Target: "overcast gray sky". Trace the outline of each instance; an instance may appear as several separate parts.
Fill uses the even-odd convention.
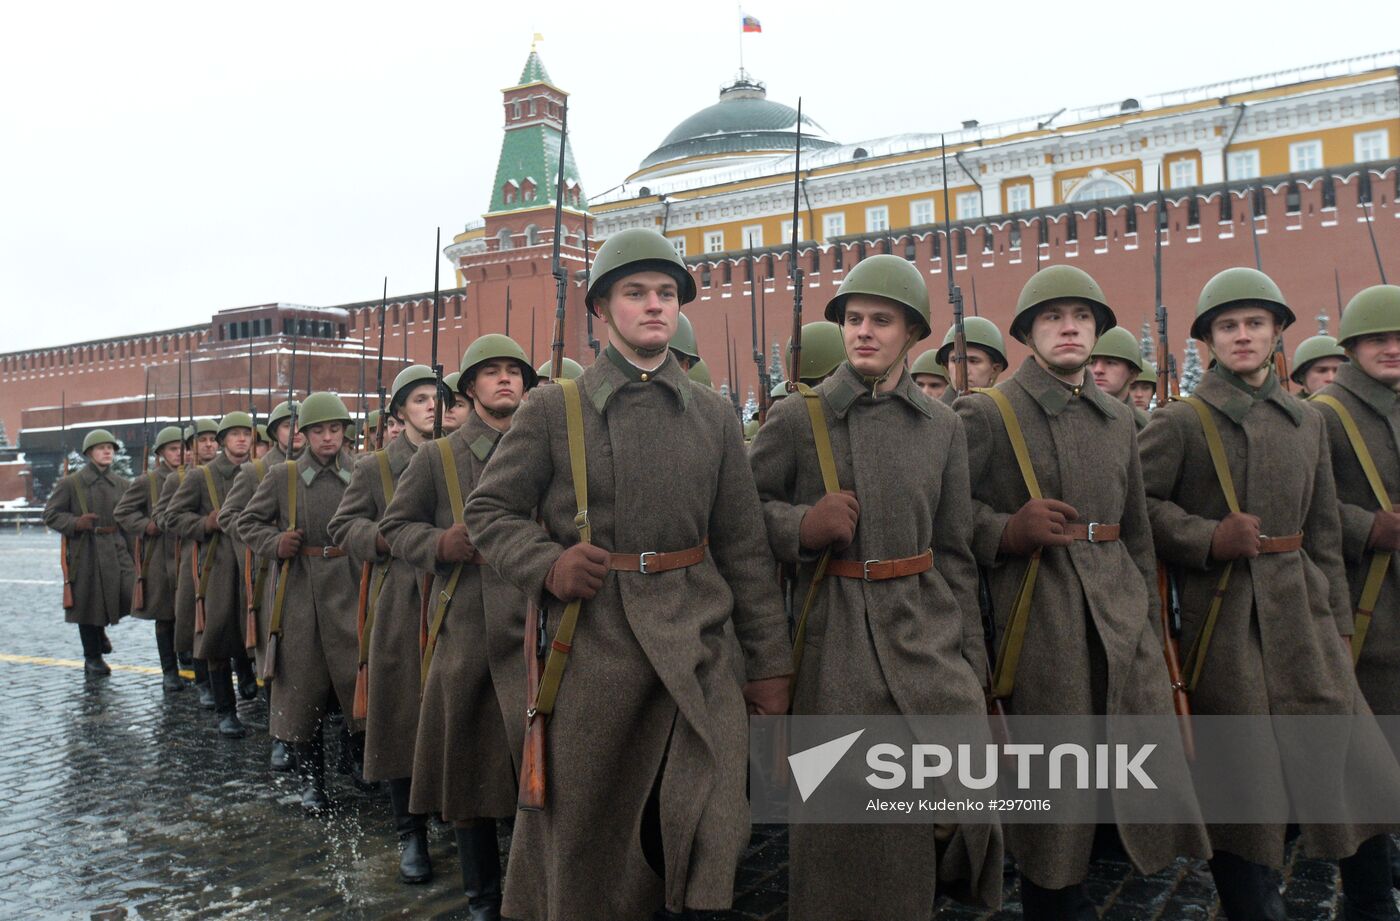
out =
[[[553,79],[571,94],[571,140],[587,194],[615,186],[682,118],[711,103],[738,67],[739,9],[731,3],[626,2],[402,3],[247,2],[229,5],[71,0],[65,3],[7,3],[0,52],[0,304],[6,309],[0,351],[204,322],[218,309],[275,301],[323,305],[375,298],[387,273],[391,293],[432,289],[434,227],[442,225],[445,240],[486,208],[502,133],[501,89],[517,79],[535,31],[545,35],[538,48]],[[1386,1],[1282,5],[1188,1],[1137,6],[1120,2],[851,4],[753,0],[743,8],[762,22],[763,34],[744,37],[745,66],[768,85],[770,97],[791,104],[802,93],[806,110],[843,143],[903,132],[955,128],[965,118],[996,121],[1385,50],[1398,41],[1381,27],[1394,13]]]

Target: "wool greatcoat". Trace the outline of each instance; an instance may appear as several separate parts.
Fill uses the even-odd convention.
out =
[[[66,623],[101,627],[116,623],[129,612],[134,580],[134,568],[130,546],[114,515],[114,511],[129,482],[109,467],[100,473],[93,464],[89,463],[80,469],[60,479],[55,485],[46,504],[43,516],[45,525],[68,538],[68,561],[74,606],[65,612]],[[98,515],[94,530],[80,532],[75,529],[76,519],[87,511]]]
[[[891,391],[872,397],[856,371],[845,363],[815,390],[820,394],[840,486],[853,490],[861,508],[854,543],[834,558],[857,560],[905,558],[932,548],[934,567],[918,575],[875,582],[827,576],[805,625],[804,652],[793,699],[795,715],[962,715],[980,718],[985,712],[986,653],[978,599],[977,569],[970,547],[972,520],[966,438],[954,411],[927,398],[905,373]],[[790,914],[803,919],[898,921],[925,915],[934,902],[936,881],[953,881],[990,907],[1000,906],[1003,858],[1000,826],[988,823],[961,826],[947,846],[935,840],[940,827],[930,824],[794,825],[790,828]],[[795,398],[775,407],[754,442],[751,459],[771,547],[780,563],[799,565],[795,598],[806,598],[817,556],[799,547],[801,519],[825,492],[805,398]],[[930,857],[937,853],[937,871],[929,872]]]
[[[324,465],[308,449],[296,460],[271,467],[239,517],[238,532],[260,557],[276,559],[279,536],[289,528],[288,473],[298,476],[296,529],[304,534],[303,552],[290,559],[284,595],[277,668],[271,696],[269,734],[285,742],[308,742],[314,737],[333,692],[347,715],[351,712],[358,657],[357,604],[358,575],[349,556],[326,557],[305,553],[306,548],[334,546],[328,527],[351,477],[350,460],[343,452]]]
[[[174,471],[174,475],[167,477],[161,487],[160,497],[156,509],[156,521],[163,531],[172,535],[171,564],[175,579],[174,606],[175,628],[175,649],[178,654],[189,657],[194,651],[194,609],[195,587],[193,577],[192,556],[198,552],[198,546],[181,538],[174,530],[169,514],[170,504],[179,488],[198,466],[181,466]]]
[[[256,591],[258,576],[262,574],[262,593],[253,601],[257,625],[255,650],[248,649],[261,662],[265,650],[275,588],[278,561],[253,554],[254,573],[251,579],[244,570],[246,559],[243,550],[249,543],[240,530],[239,518],[258,485],[272,467],[285,462],[286,458],[278,446],[274,444],[262,458],[253,459],[242,465],[221,506],[218,521],[226,534],[236,535],[240,573],[246,592],[250,583]]]
[[[163,485],[175,470],[160,460],[155,466],[133,480],[114,509],[114,517],[133,541],[141,537],[144,564],[143,609],[131,612],[133,617],[146,620],[173,622],[175,618],[176,561],[175,556],[177,536],[163,529],[154,538],[146,534],[147,525],[157,518],[156,511]]]
[[[701,563],[663,573],[609,572],[596,596],[582,606],[570,659],[548,727],[548,804],[543,812],[517,814],[502,913],[524,921],[645,920],[663,901],[669,910],[725,908],[731,904],[737,860],[751,832],[746,799],[747,714],[738,675],[756,679],[789,674],[791,649],[759,502],[735,412],[719,394],[689,380],[672,355],[645,375],[610,348],[580,378],[592,543],[615,553],[678,551],[709,543]],[[543,386],[521,407],[467,504],[466,523],[476,545],[496,572],[543,605],[551,634],[565,605],[542,588],[552,564],[579,536],[561,386]],[[660,837],[660,847],[645,848],[643,835]]]
[[[410,806],[414,813],[439,813],[448,821],[509,817],[515,813],[519,756],[523,745],[525,704],[523,638],[526,601],[519,591],[485,564],[464,564],[443,618],[417,716],[418,737],[408,741],[413,781]],[[416,704],[420,680],[418,592],[405,584],[423,571],[434,575],[428,610],[430,622],[436,615],[438,599],[449,583],[454,564],[440,562],[435,555],[438,538],[454,521],[440,447],[432,442],[413,454],[380,528],[391,544],[400,592],[412,599],[412,604],[386,609],[386,638],[392,637],[404,660],[404,695]],[[443,440],[451,450],[461,497],[470,496],[501,435],[472,411],[464,425]],[[372,672],[370,702],[374,707],[374,676]]]
[[[420,578],[412,564],[378,552],[375,539],[398,484],[416,451],[411,442],[401,435],[383,449],[388,464],[390,491],[386,496],[378,451],[357,458],[350,483],[329,526],[332,539],[350,553],[358,575],[366,562],[372,566],[366,621],[372,616],[367,679],[368,703],[364,756],[364,776],[367,781],[392,780],[414,776],[414,749],[419,719],[420,658],[419,643]],[[462,774],[469,760],[456,760],[451,767]]]
[[[1356,363],[1343,363],[1334,381],[1319,392],[1337,399],[1349,410],[1392,502],[1400,499],[1400,396],[1390,387],[1368,376]],[[1326,420],[1342,528],[1342,550],[1347,572],[1352,611],[1357,609],[1372,555],[1368,543],[1378,503],[1336,412],[1323,403],[1314,402]],[[1400,714],[1400,563],[1393,552],[1356,667],[1358,682],[1373,713]]]
[[[226,661],[244,650],[243,618],[245,605],[236,552],[232,535],[208,529],[204,519],[221,504],[241,466],[234,463],[221,451],[212,461],[187,475],[170,501],[166,514],[170,529],[188,545],[198,546],[200,579],[206,579],[204,631],[194,633],[194,656],[207,661]],[[213,567],[206,578],[203,574],[207,567]],[[211,482],[214,494],[210,495]]]
[[[1172,715],[1174,711],[1160,633],[1153,540],[1144,497],[1135,424],[1128,406],[1100,391],[1087,373],[1082,387],[1073,388],[1049,374],[1031,357],[998,386],[1015,411],[1043,497],[1063,500],[1077,510],[1079,523],[1120,524],[1120,540],[1094,543],[1078,540],[1066,547],[1044,547],[1012,694],[1004,706],[1012,715]],[[991,396],[974,392],[958,400],[955,409],[966,427],[975,515],[972,549],[988,576],[998,638],[1003,634],[1030,558],[1000,554],[1000,540],[1010,517],[1030,499],[1001,416]],[[1173,813],[1196,820],[1161,825],[1116,822],[1123,846],[1139,873],[1155,873],[1179,855],[1206,857],[1210,851],[1178,734],[1160,738],[1155,779],[1164,796],[1174,796]],[[1085,880],[1096,828],[1090,824],[1012,825],[1006,826],[1006,839],[1021,872],[1040,887],[1062,888]]]
[[[1338,637],[1352,634],[1353,617],[1343,560],[1343,535],[1323,410],[1287,394],[1273,375],[1256,391],[1218,364],[1206,373],[1192,395],[1205,402],[1218,428],[1242,511],[1261,518],[1260,534],[1282,537],[1303,533],[1301,550],[1236,560],[1199,681],[1191,697],[1192,711],[1199,714],[1354,715],[1349,749],[1316,754],[1380,767],[1379,781],[1400,790],[1400,773],[1359,689],[1347,645]],[[1189,650],[1206,618],[1224,566],[1210,557],[1211,539],[1217,525],[1229,512],[1198,416],[1192,407],[1179,401],[1155,410],[1141,440],[1144,476],[1157,550],[1177,570],[1182,606],[1181,650]],[[1284,857],[1285,825],[1211,825],[1212,846],[1260,864],[1280,866]],[[1307,854],[1328,860],[1348,856],[1367,838],[1387,830],[1384,826],[1304,824],[1301,837]],[[1283,791],[1294,782],[1278,758],[1276,775],[1254,777],[1254,789]],[[1339,767],[1328,781],[1345,796],[1343,772]],[[1257,743],[1278,749],[1272,735]]]

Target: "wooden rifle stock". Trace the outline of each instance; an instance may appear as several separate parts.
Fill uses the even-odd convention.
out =
[[[204,632],[206,621],[206,614],[204,598],[200,596],[198,589],[200,578],[199,543],[195,541],[192,545],[192,568],[194,583],[196,587],[195,610],[194,629],[196,634]]]
[[[1184,754],[1188,761],[1194,761],[1195,755],[1189,696],[1181,672],[1179,650],[1172,629],[1170,576],[1166,565],[1158,561],[1158,587],[1161,604],[1160,613],[1164,654],[1171,686],[1174,706],[1180,726]]]
[[[65,610],[72,610],[75,606],[72,579],[70,574],[69,555],[69,539],[65,534],[61,539],[60,557],[63,580],[63,586],[62,605]]]
[[[426,653],[429,629],[429,601],[433,594],[432,589],[434,580],[432,574],[423,576],[420,594],[420,623],[419,640],[420,656]]]
[[[131,611],[143,611],[145,606],[144,592],[145,586],[144,548],[145,544],[144,535],[138,535],[136,539],[133,554],[133,560],[136,572],[131,601]]]
[[[245,649],[256,649],[258,633],[257,626],[256,613],[258,605],[255,596],[256,585],[255,572],[256,562],[250,547],[244,547],[244,578],[246,605],[245,628]]]
[[[371,571],[371,564],[365,561],[362,565],[357,608],[357,635],[360,649],[364,649],[365,637],[365,630]],[[365,719],[367,715],[367,662],[361,660],[358,664],[353,696],[352,715],[353,719]]]
[[[538,606],[531,601],[527,607],[523,643],[524,647],[527,708],[525,737],[518,788],[518,808],[523,811],[537,812],[544,810],[546,799],[546,774],[545,761],[547,716],[535,712],[541,680],[541,665],[537,639],[540,629],[540,615]]]

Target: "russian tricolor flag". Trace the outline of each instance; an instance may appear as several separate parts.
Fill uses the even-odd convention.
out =
[[[760,22],[757,18],[747,14],[742,14],[742,31],[745,33],[761,33],[762,30]]]

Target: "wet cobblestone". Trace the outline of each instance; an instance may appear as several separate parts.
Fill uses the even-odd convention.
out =
[[[328,782],[335,809],[315,819],[301,814],[293,778],[269,773],[265,709],[260,701],[240,702],[240,715],[254,732],[241,741],[221,740],[211,714],[198,708],[194,693],[162,694],[158,675],[118,668],[110,678],[86,679],[80,668],[15,660],[19,656],[81,661],[76,629],[62,622],[57,539],[46,532],[0,533],[0,778],[0,918],[184,919],[189,918],[289,918],[308,919],[453,918],[464,914],[450,827],[434,825],[429,836],[437,877],[428,885],[408,887],[396,882],[397,852],[386,795],[361,792],[333,768],[334,736],[328,735]],[[1088,885],[1105,921],[1207,921],[1217,916],[1213,887],[1204,864],[1181,862],[1149,878],[1136,877],[1125,862],[1098,861]],[[781,827],[757,826],[738,870],[734,910],[706,916],[706,921],[779,921],[786,918],[786,833]],[[1292,921],[1323,921],[1336,915],[1336,870],[1332,865],[1297,858],[1285,869],[1285,896]],[[114,648],[110,664],[154,668],[157,663],[151,624],[129,618],[108,631]],[[1008,880],[1006,908],[993,914],[945,902],[935,914],[942,921],[1021,918],[1014,885]]]

